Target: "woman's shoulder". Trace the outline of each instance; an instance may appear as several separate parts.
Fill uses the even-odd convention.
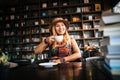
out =
[[[71,36],[70,38],[70,42],[72,45],[75,41],[75,38]]]

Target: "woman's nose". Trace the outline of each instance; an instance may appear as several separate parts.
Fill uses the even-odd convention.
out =
[[[62,25],[58,28],[62,29],[64,27]]]

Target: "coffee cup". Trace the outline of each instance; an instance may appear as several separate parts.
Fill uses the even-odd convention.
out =
[[[63,40],[63,36],[55,36],[55,41],[58,42],[62,42]]]

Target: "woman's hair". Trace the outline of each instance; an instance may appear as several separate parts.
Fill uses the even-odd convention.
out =
[[[66,30],[64,34],[63,35],[63,43],[66,44],[70,44],[70,37],[68,33],[67,28],[66,29]],[[55,24],[52,28],[52,30],[53,36],[57,36],[57,34],[55,28]],[[58,42],[54,41],[52,46],[52,50],[53,49],[56,47],[57,43]]]

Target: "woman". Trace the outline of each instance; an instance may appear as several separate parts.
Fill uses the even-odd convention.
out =
[[[69,22],[65,20],[62,18],[58,18],[60,17],[56,18],[51,22],[49,30],[50,30],[51,34],[48,38],[47,36],[46,39],[39,44],[35,49],[35,51],[34,49],[35,53],[39,53],[38,54],[43,52],[47,47],[51,47],[51,54],[53,58],[57,58],[56,57],[58,58],[53,60],[53,61],[59,63],[61,63],[73,61],[80,58],[81,56],[80,50],[74,38],[69,36],[68,31],[67,31],[69,27]],[[63,36],[63,38],[62,42],[56,42],[55,40],[55,36]]]

